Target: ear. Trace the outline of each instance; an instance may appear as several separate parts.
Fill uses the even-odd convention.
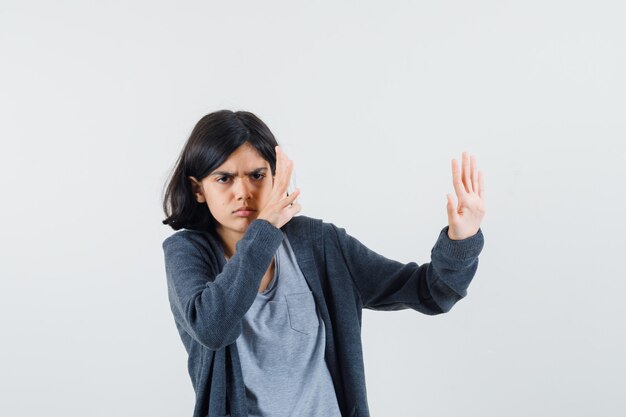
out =
[[[205,203],[206,201],[202,187],[202,185],[195,177],[191,176],[187,177],[191,182],[192,187],[192,191],[198,203]]]

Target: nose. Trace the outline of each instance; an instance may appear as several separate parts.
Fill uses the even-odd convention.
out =
[[[250,185],[245,178],[238,178],[238,176],[235,180],[234,192],[237,200],[242,200],[244,201],[251,198],[250,189]]]

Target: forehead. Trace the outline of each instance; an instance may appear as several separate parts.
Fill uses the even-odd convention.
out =
[[[270,166],[269,162],[264,159],[260,154],[252,145],[245,144],[237,148],[234,152],[230,154],[226,161],[213,171],[226,171],[235,173],[239,171],[249,171],[261,168],[269,168]]]

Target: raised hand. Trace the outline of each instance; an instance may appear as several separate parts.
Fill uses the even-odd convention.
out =
[[[264,219],[272,223],[275,227],[280,228],[290,220],[296,214],[301,211],[301,206],[295,200],[301,192],[298,187],[291,195],[287,196],[287,189],[290,182],[291,175],[293,168],[293,161],[289,160],[278,145],[276,148],[276,165],[275,176],[273,180],[273,186],[268,203],[262,210],[257,217],[257,219]]]
[[[448,230],[448,237],[453,240],[460,240],[473,236],[478,232],[480,225],[485,213],[484,200],[484,179],[482,171],[476,171],[476,156],[472,155],[471,158],[467,152],[462,152],[462,168],[460,168],[456,159],[452,159],[452,172],[453,184],[459,204],[455,204],[451,194],[446,194],[447,200],[447,208],[449,229]]]

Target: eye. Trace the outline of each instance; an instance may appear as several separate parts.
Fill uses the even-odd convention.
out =
[[[227,176],[222,176],[224,177],[219,177],[217,180],[217,182],[222,183],[226,183],[221,181],[221,180],[226,179],[227,179],[227,180],[231,178]]]
[[[262,180],[265,176],[264,174],[259,173],[255,173],[251,175],[254,177],[258,180]]]

